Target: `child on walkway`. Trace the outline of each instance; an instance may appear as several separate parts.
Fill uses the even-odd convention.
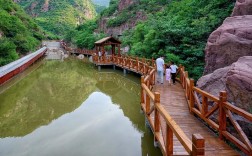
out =
[[[168,81],[168,85],[171,85],[171,69],[169,65],[168,65],[166,69],[166,80]]]

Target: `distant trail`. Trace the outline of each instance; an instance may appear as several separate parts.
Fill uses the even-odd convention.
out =
[[[44,41],[43,40],[42,45],[46,45],[49,50],[56,49],[58,49],[63,50],[61,46],[60,42],[56,41]]]

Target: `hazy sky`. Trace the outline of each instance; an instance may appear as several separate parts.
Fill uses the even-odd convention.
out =
[[[94,3],[102,6],[108,6],[110,1],[111,0],[92,0]]]

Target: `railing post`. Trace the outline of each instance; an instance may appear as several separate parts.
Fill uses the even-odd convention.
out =
[[[195,104],[194,97],[193,93],[194,95],[193,91],[194,83],[194,79],[190,79],[190,86],[189,90],[190,94],[190,99],[189,97],[190,101],[189,107],[191,114],[192,112],[193,107],[194,109],[194,102]]]
[[[224,106],[224,102],[228,101],[227,100],[227,95],[226,91],[221,91],[219,97],[219,138],[222,139],[223,139],[223,135],[222,132],[225,131],[226,131],[226,115]]]
[[[144,103],[144,93],[142,85],[141,88],[141,104]],[[144,76],[141,76],[141,86],[144,82]]]
[[[148,94],[146,94],[146,112],[149,117],[149,114],[148,114],[150,111],[150,98]],[[146,84],[147,86],[149,89],[149,82],[148,80]]]
[[[136,59],[136,70],[138,73],[139,69],[138,57]]]
[[[180,73],[179,71],[180,75],[180,81],[182,85],[182,66],[183,65],[179,64],[179,69]]]
[[[202,110],[201,115],[202,113],[202,118],[205,118],[206,113],[207,115],[208,109],[208,101],[207,96],[206,98],[203,94],[202,97]]]
[[[166,146],[165,144],[166,150],[166,156],[172,156],[173,154],[173,132],[171,128],[170,128],[168,124],[166,124]]]
[[[143,67],[144,71],[143,69],[143,75],[145,75],[146,71],[146,67],[145,63],[143,63]]]
[[[156,76],[155,72],[156,74],[156,70],[153,75],[153,85],[155,85],[156,81]]]
[[[184,77],[183,84],[182,85],[185,90],[186,87],[186,80],[188,77],[188,71],[185,71],[184,73]]]
[[[205,139],[199,134],[193,134],[192,137],[192,156],[200,156],[205,155]]]
[[[154,140],[156,143],[157,139],[158,141],[157,136],[160,131],[160,120],[159,113],[157,109],[157,104],[160,104],[160,94],[159,92],[155,92],[154,95],[155,96],[154,101],[155,109],[154,124],[154,138],[155,136]]]

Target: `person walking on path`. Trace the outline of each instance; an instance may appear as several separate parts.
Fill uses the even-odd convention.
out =
[[[171,69],[169,65],[168,65],[166,69],[166,75],[165,73],[166,77],[166,81],[168,81],[168,85],[171,85]]]
[[[172,60],[171,63],[171,67],[170,65],[171,70],[172,80],[173,80],[173,84],[175,84],[176,74],[178,68],[177,65],[176,66]]]
[[[157,59],[156,60],[157,73],[158,73],[157,81],[159,84],[159,81],[162,85],[163,84],[163,80],[164,68],[164,59],[162,55],[161,57],[160,57]]]

